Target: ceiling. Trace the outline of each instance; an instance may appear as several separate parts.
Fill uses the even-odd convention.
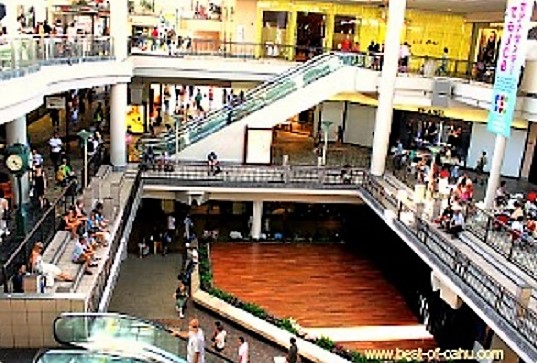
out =
[[[507,0],[407,0],[407,7],[417,9],[439,11],[450,11],[460,13],[496,12],[501,11],[501,12],[505,11]],[[394,2],[399,0],[390,0]]]

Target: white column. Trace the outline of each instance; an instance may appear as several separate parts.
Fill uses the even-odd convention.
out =
[[[35,21],[38,22],[43,22],[46,20],[47,16],[47,1],[37,0],[32,0],[34,1],[30,1],[31,6],[35,7],[34,8],[35,16]]]
[[[398,71],[398,66],[400,50],[400,39],[403,28],[406,5],[406,0],[390,0],[389,4],[387,29],[386,33],[384,55],[384,62],[380,81],[379,90],[378,106],[376,116],[371,164],[371,173],[376,176],[380,176],[384,175],[386,159],[388,154],[389,140],[391,129],[393,113],[393,102],[396,78]]]
[[[110,135],[110,160],[112,165],[116,167],[121,167],[126,166],[127,162],[126,130],[127,130],[125,119],[127,110],[127,84],[117,84],[111,86],[111,98]]]
[[[17,13],[17,8],[18,2],[14,0],[12,1],[3,2],[6,7],[6,17],[2,20],[2,24],[6,27],[7,35],[11,37],[16,37],[19,33],[19,29],[20,27],[17,21],[18,14]]]
[[[263,205],[263,201],[254,201],[253,204],[252,220],[251,229],[251,238],[254,240],[259,240],[261,236],[262,230]]]
[[[175,91],[176,90],[175,86],[177,85],[173,84],[172,85],[168,85],[168,88],[170,92],[169,105],[168,113],[169,115],[173,115],[176,107],[177,105],[177,95]]]
[[[501,174],[502,167],[505,154],[507,140],[504,136],[498,135],[496,137],[495,145],[491,167],[487,185],[484,203],[486,209],[492,208],[494,205],[495,194],[500,184]]]
[[[28,144],[27,135],[27,131],[26,116],[23,116],[12,121],[6,124],[6,140],[8,145],[10,145],[18,143],[26,145]],[[23,203],[27,203],[29,200],[29,189],[30,191],[29,174],[27,173],[21,178],[22,196]],[[18,194],[19,192],[17,184],[17,178],[11,175],[11,181],[12,189],[14,193],[14,204],[18,203],[19,198]]]
[[[115,0],[109,1],[110,7],[110,34],[113,40],[113,45],[114,53],[118,60],[123,60],[127,58],[128,48],[127,44],[129,35],[129,27],[126,22],[129,18],[128,5],[128,0]]]

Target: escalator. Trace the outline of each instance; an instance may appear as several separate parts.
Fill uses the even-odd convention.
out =
[[[131,316],[114,313],[63,313],[54,321],[54,336],[56,341],[66,347],[82,349],[87,352],[94,353],[105,353],[135,359],[147,359],[152,362],[186,363],[187,341],[172,334],[173,331],[157,323],[136,318]],[[207,347],[205,353],[205,363],[231,363],[232,361]]]
[[[254,125],[270,128],[286,119],[319,103],[340,92],[344,91],[348,79],[342,79],[343,74],[338,76],[337,72],[348,66],[363,66],[365,61],[363,55],[351,53],[328,53],[317,56],[298,66],[291,68],[245,93],[245,102],[232,107],[226,106],[220,109],[212,111],[201,121],[191,121],[179,128],[178,135],[171,133],[163,133],[155,137],[143,137],[138,141],[137,149],[141,152],[151,145],[156,155],[166,152],[170,154],[175,154],[177,145],[180,151],[215,133],[228,125],[243,121],[247,124],[251,121],[262,119],[267,121],[260,125]],[[284,114],[279,113],[275,115],[268,107],[287,98],[291,99],[288,104],[280,104],[277,110],[285,110]],[[300,92],[307,92],[305,88],[321,82],[320,87],[316,87],[316,92],[312,92],[305,95]],[[255,114],[263,111],[268,111],[261,117]],[[306,102],[297,102],[298,99]],[[175,142],[177,136],[179,141]]]
[[[56,349],[42,352],[35,357],[32,363],[135,363],[158,362],[167,363],[172,361],[154,359],[150,357],[138,356],[134,353],[104,352],[95,352],[84,350],[66,350]]]

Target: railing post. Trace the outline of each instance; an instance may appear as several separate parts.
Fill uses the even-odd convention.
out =
[[[507,258],[507,260],[511,262],[512,260],[513,255],[515,247],[516,244],[514,239],[511,239],[509,251]]]
[[[8,279],[7,274],[7,272],[6,265],[2,264],[2,283],[4,286],[4,293],[8,294],[7,293],[9,292],[7,284]]]
[[[492,222],[494,217],[489,215],[488,217],[487,215],[487,220],[485,228],[484,239],[484,243],[487,244],[489,231],[490,230],[492,226]]]
[[[494,303],[494,307],[495,311],[497,311],[499,310],[499,306],[503,298],[503,296],[505,292],[505,288],[501,286],[499,294],[496,297],[496,299]]]

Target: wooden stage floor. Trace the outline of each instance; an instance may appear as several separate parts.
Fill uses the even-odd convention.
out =
[[[403,329],[407,326],[415,328],[419,323],[396,289],[385,280],[381,272],[364,257],[346,249],[344,245],[306,244],[223,243],[216,243],[211,245],[211,256],[215,285],[245,301],[256,303],[277,317],[293,317],[305,328],[337,328],[356,329],[357,341],[351,335],[337,341],[357,349],[382,348],[390,346],[389,341],[393,341],[393,347],[404,349],[417,347],[428,348],[435,345],[430,337],[415,338],[404,334],[395,341],[390,338],[383,339],[375,338],[378,344],[366,339],[368,327],[381,327]]]

